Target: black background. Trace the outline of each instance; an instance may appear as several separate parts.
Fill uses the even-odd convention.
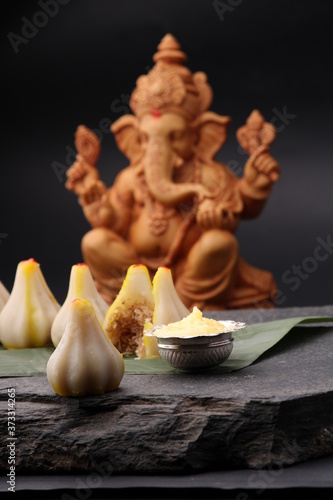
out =
[[[332,1],[244,0],[228,0],[217,2],[202,0],[108,0],[72,0],[59,7],[56,13],[46,15],[38,1],[3,3],[2,64],[2,144],[0,224],[0,279],[10,291],[18,262],[33,257],[39,262],[46,281],[60,303],[65,299],[71,265],[81,261],[80,240],[89,227],[73,194],[65,189],[65,169],[74,161],[74,130],[81,123],[100,132],[103,150],[98,165],[102,179],[110,186],[117,174],[128,162],[117,149],[112,135],[103,128],[130,110],[127,103],[137,77],[153,66],[152,57],[161,38],[169,32],[175,36],[188,56],[187,65],[192,71],[206,71],[214,92],[213,111],[232,117],[228,140],[217,157],[240,173],[246,158],[237,147],[235,132],[254,108],[259,109],[268,121],[273,121],[279,131],[271,152],[280,163],[281,175],[262,214],[252,221],[244,221],[237,232],[242,255],[252,264],[272,271],[280,289],[279,306],[284,307],[331,304],[333,291],[333,249],[323,249],[317,254],[318,241],[333,240],[332,92],[330,39],[332,30],[333,6]],[[296,265],[300,276],[295,279]]]

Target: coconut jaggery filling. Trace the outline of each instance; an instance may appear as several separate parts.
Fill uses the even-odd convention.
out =
[[[134,305],[127,306],[115,311],[112,323],[106,326],[106,332],[113,344],[121,353],[126,355],[135,354],[138,348],[142,347],[143,339],[143,330],[146,320],[151,321],[153,313],[150,308],[143,304],[138,305]]]

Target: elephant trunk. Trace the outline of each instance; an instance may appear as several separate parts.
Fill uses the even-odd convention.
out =
[[[173,180],[173,171],[180,158],[177,158],[171,147],[168,145],[167,141],[158,137],[154,137],[148,141],[145,158],[145,177],[149,191],[156,200],[168,207],[174,207],[183,201],[195,195],[202,195],[203,189],[200,184],[190,183],[175,183]]]

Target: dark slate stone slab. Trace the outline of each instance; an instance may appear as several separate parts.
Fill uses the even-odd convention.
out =
[[[324,316],[333,317],[333,305],[327,305],[323,306],[301,307],[271,308],[264,309],[262,308],[256,308],[245,310],[213,311],[206,314],[217,319],[229,319],[235,321],[244,321],[248,324],[260,323],[263,322],[294,317],[307,316]]]
[[[55,395],[45,377],[0,379],[0,429],[7,430],[7,387],[16,387],[16,474],[89,473],[100,470],[118,473],[163,474],[200,472],[243,468],[278,468],[329,455],[333,452],[333,327],[304,328],[298,327],[252,365],[242,370],[223,375],[210,372],[203,374],[141,375],[125,375],[120,388],[112,393],[96,397],[66,398]],[[299,316],[333,314],[316,308],[317,313],[301,310],[287,316]],[[3,473],[8,470],[6,451],[0,458],[0,468]]]

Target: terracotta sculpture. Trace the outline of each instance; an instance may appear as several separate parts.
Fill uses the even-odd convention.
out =
[[[129,159],[130,165],[119,173],[112,187],[108,188],[99,177],[96,165],[100,147],[96,136],[86,127],[80,126],[76,133],[77,160],[67,171],[67,187],[78,195],[85,216],[93,228],[82,239],[82,253],[102,296],[110,305],[120,288],[128,267],[135,263],[144,263],[153,275],[159,266],[170,266],[179,297],[190,310],[196,305],[200,310],[251,307],[273,296],[276,287],[271,273],[253,267],[242,259],[234,233],[241,219],[258,216],[279,176],[279,165],[269,154],[269,144],[275,139],[275,130],[256,110],[251,114],[245,126],[238,130],[237,137],[242,147],[250,155],[245,165],[243,178],[239,179],[225,166],[213,159],[226,140],[230,118],[208,110],[212,100],[212,91],[203,72],[193,73],[183,64],[186,58],[175,38],[169,34],[163,38],[153,59],[155,64],[148,74],[138,78],[129,103],[134,114],[124,115],[112,124],[111,128],[119,148]]]

